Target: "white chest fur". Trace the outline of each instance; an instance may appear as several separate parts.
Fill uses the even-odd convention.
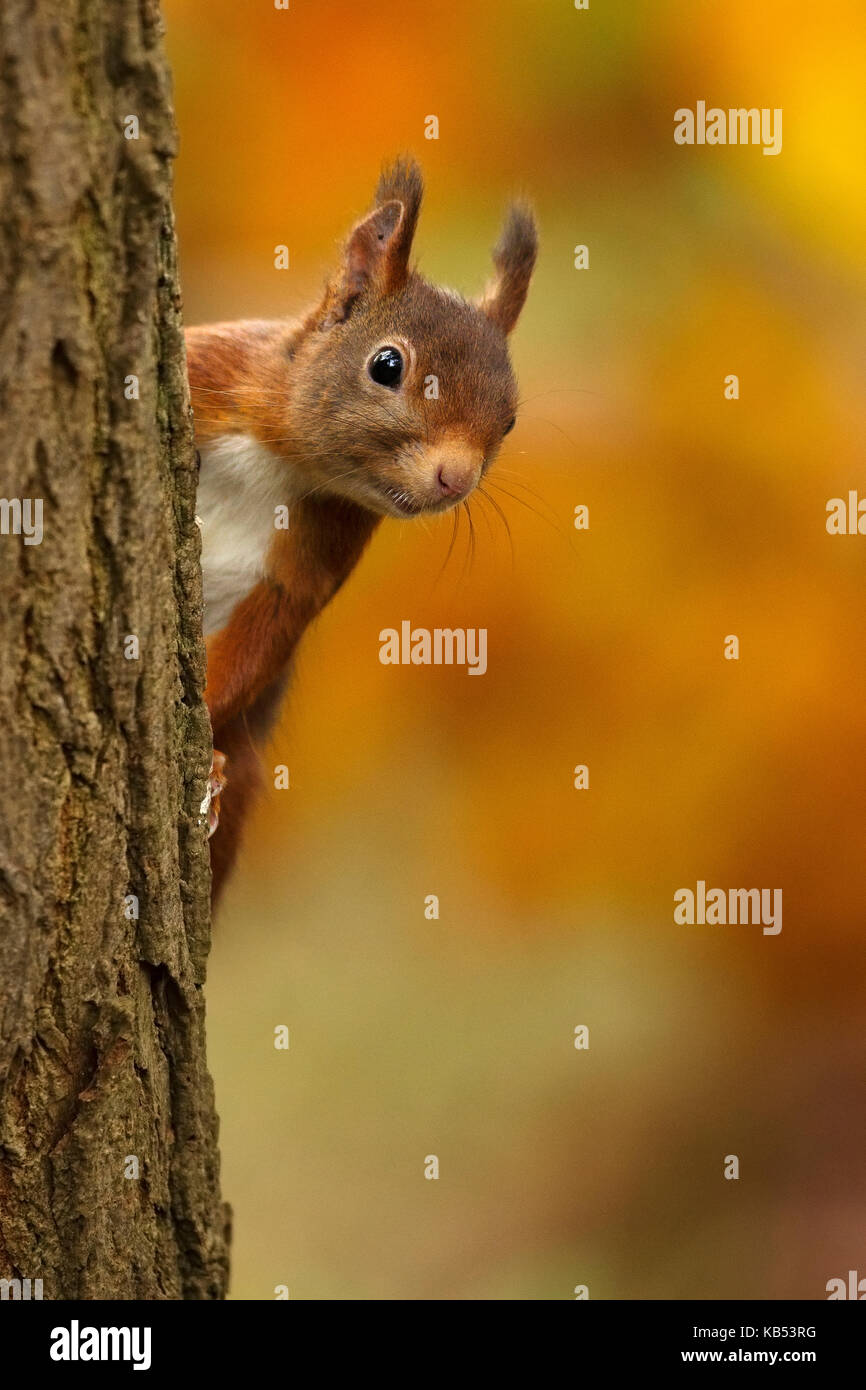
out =
[[[201,458],[196,510],[201,523],[204,602],[204,631],[206,636],[224,626],[234,607],[263,578],[265,557],[274,538],[276,508],[291,505],[294,499],[289,465],[251,435],[226,435],[199,449]]]

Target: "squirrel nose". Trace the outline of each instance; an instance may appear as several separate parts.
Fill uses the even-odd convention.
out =
[[[470,490],[473,483],[475,470],[467,462],[447,462],[439,467],[437,477],[439,487],[443,495],[447,497],[457,497],[462,496]]]
[[[440,501],[463,498],[471,492],[480,478],[484,463],[483,453],[479,444],[461,432],[449,431],[427,447],[425,456],[428,496],[433,493]]]

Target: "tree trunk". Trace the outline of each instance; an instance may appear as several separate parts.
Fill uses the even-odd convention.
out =
[[[157,0],[2,0],[0,90],[0,411],[7,436],[0,447],[0,761],[3,776],[0,851],[0,1278],[42,1280],[44,1298],[221,1298],[227,1282],[227,1216],[219,1198],[216,1114],[205,1060],[203,983],[210,936],[207,842],[201,806],[211,756],[205,705],[196,485],[170,196],[175,136]]]

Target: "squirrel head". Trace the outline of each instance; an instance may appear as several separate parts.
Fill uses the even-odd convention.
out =
[[[303,421],[305,462],[319,490],[348,499],[379,515],[403,516],[444,511],[465,499],[479,482],[516,419],[517,389],[506,343],[525,301],[538,249],[534,216],[527,205],[512,204],[493,255],[495,274],[475,303],[426,281],[408,265],[423,191],[421,172],[415,163],[402,158],[382,172],[371,211],[350,232],[337,270],[295,346],[291,415]]]

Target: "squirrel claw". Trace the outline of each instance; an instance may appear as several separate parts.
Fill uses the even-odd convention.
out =
[[[208,838],[213,835],[219,823],[219,812],[220,796],[228,780],[224,773],[227,760],[224,754],[214,748],[212,762],[208,780],[206,794],[201,805],[201,814],[208,816]]]

